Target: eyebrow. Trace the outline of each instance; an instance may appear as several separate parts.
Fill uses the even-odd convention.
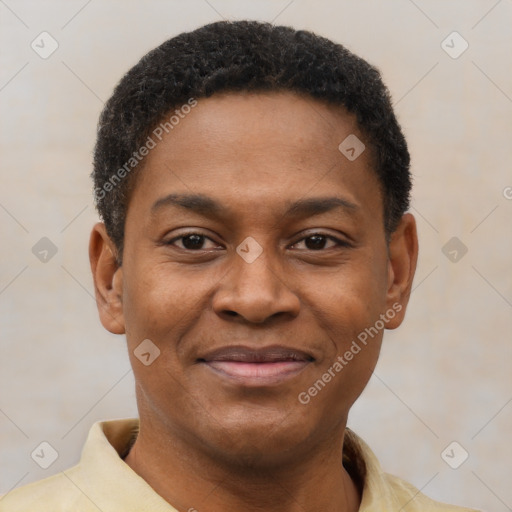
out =
[[[204,216],[213,217],[220,217],[229,213],[230,209],[222,205],[210,197],[202,194],[170,194],[157,200],[152,206],[150,211],[151,215],[156,215],[161,209],[172,207],[177,207],[190,210]],[[285,217],[295,217],[302,218],[322,214],[337,209],[343,209],[352,214],[356,212],[360,207],[356,204],[340,197],[332,196],[321,197],[301,199],[297,201],[287,204],[288,207],[284,214]]]

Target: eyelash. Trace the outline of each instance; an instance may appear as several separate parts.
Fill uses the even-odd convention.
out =
[[[293,245],[318,235],[326,239],[334,241],[336,244],[336,246],[328,248],[316,249],[305,249],[314,252],[322,252],[336,247],[343,247],[348,248],[353,247],[352,244],[346,241],[324,233],[319,232],[315,232],[304,237],[293,243]],[[196,235],[208,240],[214,242],[211,238],[199,232],[189,232],[173,238],[164,244],[173,246],[175,241],[186,238],[193,235]],[[180,249],[189,252],[200,252],[209,249],[189,249],[178,247]]]

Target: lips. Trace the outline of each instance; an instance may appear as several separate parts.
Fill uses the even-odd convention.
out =
[[[219,376],[233,380],[238,384],[249,386],[275,385],[296,375],[315,359],[309,354],[298,349],[275,345],[255,349],[243,346],[233,346],[220,348],[210,352],[198,359],[198,363],[202,363]]]

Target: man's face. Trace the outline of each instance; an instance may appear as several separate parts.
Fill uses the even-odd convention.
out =
[[[384,233],[382,197],[378,181],[370,163],[369,147],[352,162],[337,147],[352,133],[365,142],[352,116],[337,108],[289,93],[263,94],[223,94],[204,99],[150,152],[132,195],[126,219],[123,264],[116,272],[114,287],[119,293],[121,308],[117,318],[125,331],[136,382],[141,424],[184,440],[221,460],[260,458],[270,464],[307,450],[314,440],[334,439],[345,424],[350,407],[363,390],[377,362],[382,336],[382,328],[349,360],[344,355],[362,332],[371,327],[398,302],[404,308],[385,324],[392,329],[401,323],[407,300],[396,291]],[[133,354],[144,339],[159,348],[161,354],[147,366]],[[314,393],[307,392],[330,369],[331,378]],[[340,355],[346,364],[332,368]]]

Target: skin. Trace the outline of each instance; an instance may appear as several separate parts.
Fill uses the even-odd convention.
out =
[[[313,512],[358,510],[361,496],[340,460],[349,409],[364,389],[378,360],[382,337],[382,330],[306,405],[298,401],[298,394],[309,389],[362,332],[397,304],[402,308],[385,326],[393,330],[403,321],[416,265],[418,248],[415,220],[411,214],[404,215],[388,246],[385,238],[381,189],[371,163],[369,147],[352,163],[337,148],[350,133],[365,141],[352,115],[339,108],[288,92],[219,94],[203,100],[148,154],[128,206],[122,267],[116,264],[116,250],[101,222],[93,227],[90,242],[90,258],[101,322],[109,332],[126,335],[136,386],[141,431],[125,462],[178,510]],[[253,348],[278,344],[304,351],[313,357],[293,376],[275,384],[251,385],[213,370],[198,359],[212,349],[239,344]],[[154,203],[170,194],[205,194],[225,209],[218,215],[204,215],[191,209],[165,204],[151,214]],[[354,204],[354,208],[340,207],[316,214],[284,215],[288,205],[296,200],[334,196]],[[147,338],[160,349],[160,355],[147,367],[134,356],[134,349]],[[256,240],[264,252],[250,264],[235,251],[247,236]],[[193,232],[206,238],[175,238]]]

